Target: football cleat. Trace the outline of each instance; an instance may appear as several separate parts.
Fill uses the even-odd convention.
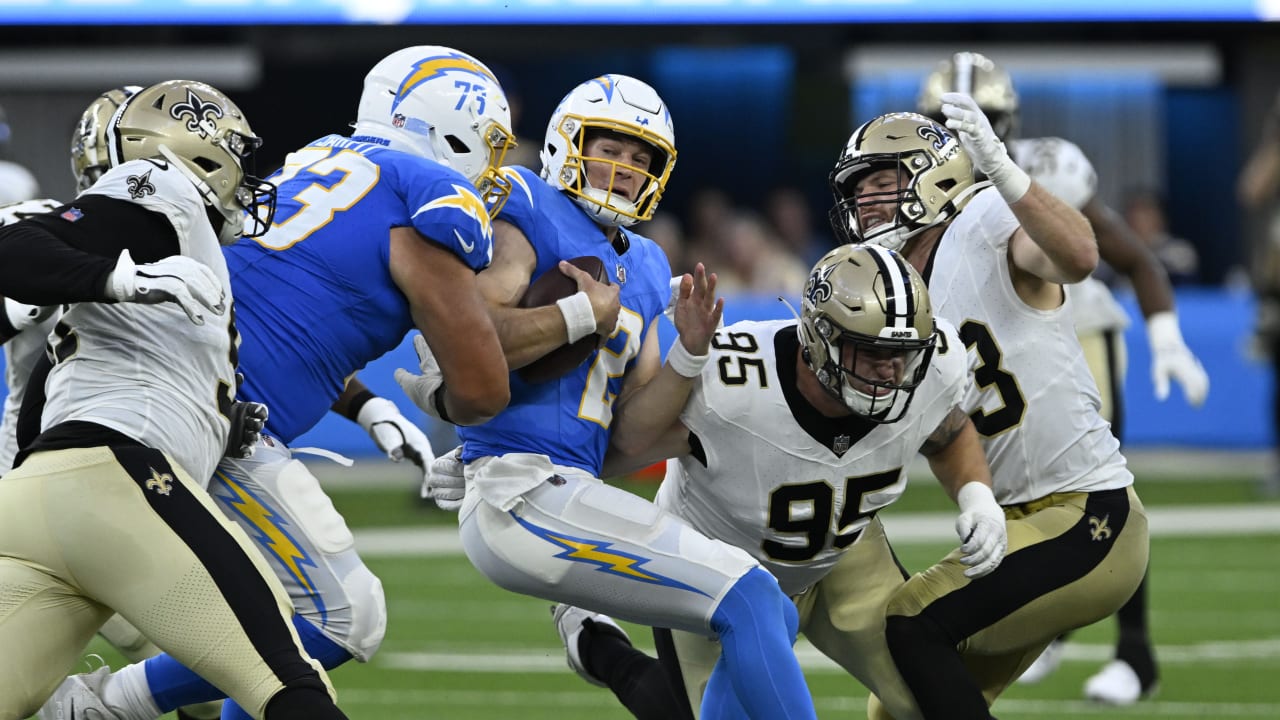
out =
[[[100,695],[105,682],[111,673],[111,667],[103,666],[89,673],[68,676],[36,714],[37,720],[118,720],[124,716],[115,712],[102,701]]]
[[[1124,660],[1112,660],[1100,671],[1087,680],[1084,687],[1085,697],[1092,701],[1115,706],[1127,706],[1135,704],[1138,700],[1152,696],[1159,687],[1155,683],[1144,689],[1136,671]]]
[[[593,676],[587,669],[581,654],[581,643],[584,637],[588,637],[593,633],[602,632],[619,636],[630,646],[629,636],[612,618],[603,614],[594,614],[580,608],[560,603],[551,607],[552,617],[566,651],[568,665],[583,679],[593,685],[600,687],[608,687],[607,683]]]
[[[1017,678],[1016,683],[1029,685],[1039,683],[1056,671],[1062,662],[1065,646],[1065,641],[1055,638],[1042,652],[1030,666]]]

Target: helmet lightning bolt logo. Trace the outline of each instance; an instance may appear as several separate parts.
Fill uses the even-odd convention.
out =
[[[447,72],[460,72],[478,76],[497,85],[497,80],[489,70],[470,57],[459,54],[447,54],[447,55],[427,57],[415,63],[414,68],[402,81],[397,90],[396,97],[392,105],[392,111],[416,88],[427,81],[444,76]]]
[[[603,75],[590,81],[600,85],[605,95],[606,101],[611,101],[615,85],[613,77],[609,75]]]
[[[492,240],[492,225],[487,208],[483,202],[472,189],[459,185],[453,184],[454,194],[442,196],[425,204],[413,213],[414,217],[434,209],[451,208],[459,210],[476,220],[480,224],[482,235],[487,239]]]
[[[305,568],[317,568],[317,564],[306,551],[300,548],[285,528],[288,523],[252,492],[223,472],[217,472],[214,479],[231,494],[210,493],[247,522],[246,529],[270,557],[275,559],[307,594],[320,614],[322,625],[327,621],[327,612],[323,598],[314,585]]]
[[[707,593],[674,579],[649,571],[644,566],[652,559],[613,549],[611,542],[575,537],[540,527],[512,513],[512,517],[530,533],[562,549],[555,557],[574,562],[581,562],[597,566],[597,571],[644,583],[685,590],[709,597]]]

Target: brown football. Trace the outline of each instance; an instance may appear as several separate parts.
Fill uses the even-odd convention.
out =
[[[517,374],[527,383],[540,383],[560,378],[580,366],[605,339],[597,334],[591,334],[573,343],[566,343],[539,359],[517,370]],[[577,283],[554,266],[530,283],[519,304],[521,308],[539,307],[552,304],[577,292]],[[599,257],[583,256],[568,260],[571,264],[588,273],[597,281],[610,284],[604,262]]]

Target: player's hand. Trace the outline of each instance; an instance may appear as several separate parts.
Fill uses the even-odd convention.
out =
[[[194,324],[204,324],[204,309],[222,316],[226,308],[223,290],[214,272],[207,266],[191,257],[176,255],[151,263],[136,266],[126,248],[121,254],[114,269],[108,276],[105,290],[108,297],[114,301],[153,304],[172,302],[179,304]]]
[[[680,341],[689,353],[696,356],[707,355],[711,339],[718,328],[722,326],[724,299],[715,296],[717,277],[714,273],[707,273],[703,264],[698,262],[692,275],[684,273],[677,288],[673,277],[673,301],[672,320],[679,334]]]
[[[395,380],[418,408],[438,419],[442,419],[437,403],[437,394],[443,391],[443,374],[425,338],[419,334],[414,337],[413,344],[419,359],[419,367],[421,374],[415,374],[399,367],[394,374]]]
[[[431,465],[421,490],[421,498],[432,499],[440,509],[451,512],[459,511],[465,496],[464,465],[461,459],[461,445],[436,459]]]
[[[21,303],[5,296],[2,300],[5,319],[14,333],[7,337],[11,337],[24,331],[47,319],[56,310],[58,306],[38,306]],[[0,332],[0,342],[7,338],[5,333]]]
[[[261,434],[269,415],[268,408],[264,403],[236,401],[232,403],[230,416],[231,420],[227,446],[224,451],[224,457],[236,459],[247,459],[252,457],[255,448],[261,438]]]
[[[562,259],[558,266],[560,272],[576,281],[579,292],[584,292],[590,301],[596,324],[595,333],[605,338],[612,335],[617,325],[621,308],[620,299],[620,288],[615,285],[596,281],[590,274]]]
[[[1176,315],[1172,312],[1159,312],[1147,319],[1148,338],[1152,354],[1152,380],[1156,398],[1162,401],[1168,399],[1171,377],[1181,385],[1187,401],[1194,407],[1200,407],[1206,399],[1209,389],[1209,378],[1201,363],[1186,345],[1181,333]]]
[[[1007,549],[1007,531],[1004,511],[996,501],[990,487],[980,482],[969,482],[960,489],[957,498],[960,510],[955,527],[957,534],[961,540],[962,563],[969,567],[963,572],[966,577],[973,579],[987,575],[999,566]]]
[[[424,476],[434,456],[429,440],[417,426],[401,414],[394,402],[382,397],[374,397],[365,402],[357,415],[357,421],[391,461],[400,462],[407,459],[424,472]]]
[[[1031,183],[1029,176],[1014,164],[1003,143],[996,135],[989,121],[972,97],[963,93],[949,92],[941,95],[941,111],[947,117],[946,126],[955,132],[962,146],[969,155],[977,169],[989,178],[1007,202],[1015,202],[1025,194]]]

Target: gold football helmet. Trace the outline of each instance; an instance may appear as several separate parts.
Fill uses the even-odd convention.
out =
[[[909,238],[928,228],[949,220],[962,209],[976,189],[972,161],[946,128],[924,116],[914,113],[891,113],[874,118],[857,129],[850,138],[830,176],[830,184],[835,202],[829,216],[836,235],[848,243],[872,243],[898,251]],[[869,174],[882,169],[897,169],[899,179],[895,189],[887,192],[866,192],[860,197],[856,195],[857,184]],[[896,208],[891,221],[865,229],[859,208],[876,204],[893,204]]]
[[[891,423],[903,417],[919,384],[925,379],[936,341],[934,321],[927,288],[921,276],[897,253],[874,245],[842,245],[826,254],[812,269],[803,294],[799,330],[804,360],[826,390],[856,414],[874,422]],[[857,368],[887,364],[893,371],[892,377],[862,375]]]
[[[240,236],[255,237],[264,233],[271,223],[275,208],[276,190],[274,185],[246,173],[243,165],[263,142],[252,131],[243,113],[224,93],[209,85],[196,81],[170,80],[138,91],[113,114],[107,125],[109,160],[112,167],[131,160],[147,158],[169,160],[192,181],[208,206],[223,221],[217,229],[221,243],[230,244]]]
[[[941,94],[948,92],[960,92],[970,95],[989,120],[999,140],[1008,141],[1015,136],[1018,123],[1019,100],[1008,73],[982,54],[970,52],[958,52],[940,63],[924,80],[917,101],[917,111],[941,123],[947,121],[941,112]]]
[[[91,103],[82,115],[73,132],[71,144],[71,164],[78,191],[82,192],[90,187],[110,166],[108,151],[109,142],[106,136],[108,122],[120,106],[142,88],[135,85],[126,85],[106,91]]]

